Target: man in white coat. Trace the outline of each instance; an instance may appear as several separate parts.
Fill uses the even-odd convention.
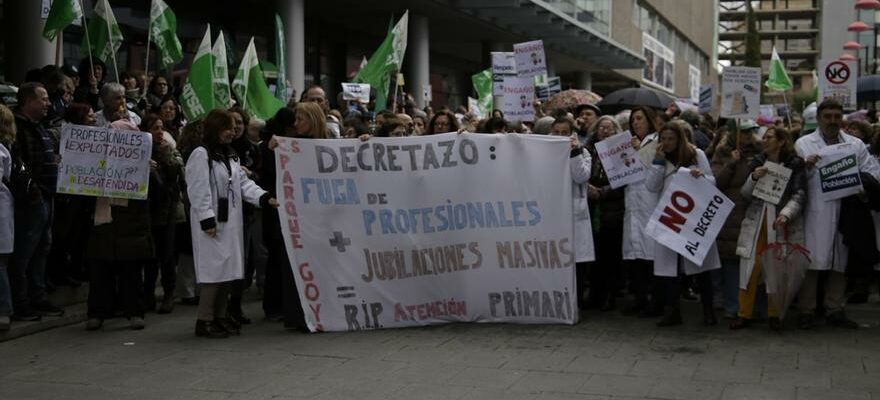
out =
[[[843,112],[841,103],[833,99],[822,101],[817,110],[819,127],[816,131],[797,140],[795,147],[797,154],[805,160],[808,185],[808,198],[805,213],[805,234],[806,247],[810,251],[812,261],[801,288],[798,307],[800,312],[798,327],[802,329],[810,329],[814,324],[813,317],[816,304],[817,283],[819,271],[830,271],[825,286],[824,306],[827,313],[827,321],[830,325],[848,328],[857,328],[858,324],[848,318],[844,312],[846,280],[844,273],[846,268],[848,252],[837,229],[841,204],[840,200],[823,201],[820,197],[821,193],[820,178],[816,166],[820,159],[819,153],[825,147],[843,143],[851,144],[858,159],[858,171],[868,173],[880,180],[880,164],[870,154],[862,141],[841,131]]]

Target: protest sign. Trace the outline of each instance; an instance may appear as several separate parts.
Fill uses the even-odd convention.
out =
[[[59,165],[57,187],[59,193],[105,197],[135,199],[142,200],[147,198],[150,171],[149,166],[152,150],[152,135],[145,132],[66,124],[62,128],[60,142],[61,161]]]
[[[843,105],[844,109],[856,109],[858,69],[858,65],[856,60],[847,61],[835,59],[830,61],[822,61],[819,74],[818,97],[818,103],[829,98],[835,98]]]
[[[522,77],[529,77],[529,78],[547,73],[546,61],[543,42],[542,40],[536,40],[527,42],[514,44],[514,54],[516,65],[517,76]]]
[[[835,145],[824,147],[819,152],[820,159],[817,165],[818,170],[817,177],[820,181],[821,192],[819,196],[821,200],[828,201],[839,199],[863,191],[859,170],[858,159],[854,146],[850,143],[842,143]]]
[[[703,114],[712,112],[714,105],[714,84],[705,84],[700,87],[699,102],[699,113]]]
[[[484,118],[478,99],[473,98],[471,97],[467,97],[468,105],[468,112],[474,115],[478,119],[482,119]]]
[[[701,70],[697,67],[693,65],[689,65],[689,85],[690,99],[692,103],[696,104],[700,104],[701,77]]]
[[[503,89],[503,82],[506,77],[513,77],[517,76],[516,60],[513,52],[491,52],[493,87],[493,96],[501,96]]]
[[[544,101],[548,100],[551,97],[558,94],[562,91],[561,86],[561,81],[559,77],[550,77],[545,80],[547,81],[540,84],[536,84],[536,96],[539,100]]]
[[[610,183],[611,187],[615,189],[631,183],[644,180],[646,172],[646,166],[642,163],[637,150],[633,147],[631,142],[632,136],[629,131],[611,136],[595,144],[596,151]]]
[[[698,265],[702,264],[709,250],[734,206],[733,202],[717,189],[713,182],[703,177],[696,178],[690,175],[690,169],[680,168],[673,177],[669,185],[660,197],[659,202],[646,227],[646,233],[660,243]]]
[[[675,52],[647,33],[643,33],[643,55],[646,61],[642,79],[667,90],[671,92],[674,90],[675,65]]]
[[[756,182],[752,195],[757,198],[761,199],[774,205],[778,205],[790,179],[792,170],[776,163],[766,161],[763,166],[767,168],[767,173]]]
[[[313,331],[351,331],[458,322],[575,323],[577,311],[575,291],[571,179],[569,161],[570,139],[546,136],[449,134],[403,138],[372,138],[368,141],[280,138],[275,157],[281,230],[309,327]],[[541,189],[537,191],[532,183],[541,181]]]
[[[341,83],[343,91],[343,100],[350,101],[357,101],[360,103],[365,104],[369,103],[370,91],[370,85],[365,83]]]
[[[727,118],[744,118],[755,119],[759,116],[760,104],[761,68],[743,67],[725,67],[723,72],[722,87],[721,116]]]
[[[501,103],[501,109],[505,116],[505,119],[512,121],[533,121],[535,116],[533,103],[535,94],[534,85],[534,80],[531,78],[515,77],[507,77],[504,79]]]

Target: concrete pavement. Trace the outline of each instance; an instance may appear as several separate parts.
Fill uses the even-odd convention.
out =
[[[0,343],[0,400],[47,399],[249,399],[645,399],[827,399],[880,400],[880,306],[876,303],[849,309],[851,316],[873,327],[852,332],[823,326],[810,331],[789,330],[774,334],[760,324],[743,331],[729,331],[725,325],[703,329],[697,303],[687,303],[684,327],[658,329],[650,321],[607,313],[589,313],[578,326],[544,326],[465,324],[354,333],[305,334],[284,331],[279,324],[260,320],[245,329],[242,336],[217,341],[193,337],[195,307],[178,306],[171,316],[148,315],[144,331],[129,331],[125,319],[109,320],[101,331],[87,332],[80,323]],[[247,303],[250,316],[261,315],[258,302]]]

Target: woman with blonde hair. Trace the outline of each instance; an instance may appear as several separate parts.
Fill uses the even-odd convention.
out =
[[[14,199],[7,183],[11,181],[12,175],[13,160],[9,150],[15,142],[16,129],[13,113],[7,106],[0,104],[0,179],[0,218],[0,331],[10,330],[10,318],[12,314],[12,307],[11,290],[7,273],[7,266],[9,257],[13,250],[14,234]]]
[[[302,102],[297,104],[295,111],[296,118],[295,125],[297,137],[320,139],[325,139],[330,138],[330,133],[327,127],[325,117],[322,109],[318,104],[311,102]]]

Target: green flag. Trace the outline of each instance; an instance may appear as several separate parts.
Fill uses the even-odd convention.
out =
[[[376,88],[377,94],[375,105],[375,110],[380,111],[386,108],[390,75],[400,69],[406,48],[408,25],[408,10],[388,34],[379,47],[372,55],[365,66],[360,70],[354,80],[357,83],[367,83]]]
[[[87,30],[88,42],[85,36],[82,43],[81,50],[83,54],[92,54],[105,63],[112,58],[115,59],[115,55],[122,43],[123,37],[121,31],[110,6],[107,0],[97,0],[94,10],[94,15],[88,22]]]
[[[232,85],[232,87],[243,109],[251,115],[263,120],[267,120],[274,116],[277,111],[286,105],[281,100],[276,99],[268,88],[264,79],[262,70],[260,69],[253,38],[252,37],[242,60]]]
[[[493,91],[492,93],[493,82],[492,73],[491,68],[482,71],[472,76],[472,83],[477,96],[477,100],[478,106],[483,116],[491,116],[493,105]]]
[[[213,77],[214,105],[218,108],[229,109],[232,105],[231,94],[229,82],[229,74],[225,40],[222,30],[214,44],[212,52],[214,64],[213,65]]]
[[[185,116],[190,121],[195,121],[200,119],[214,108],[213,56],[211,48],[211,43],[210,24],[208,26],[194,58],[180,96],[180,103]]]
[[[768,79],[765,83],[765,86],[772,90],[779,91],[783,91],[790,90],[793,86],[792,82],[786,72],[785,67],[779,56],[775,47],[775,45],[772,50],[772,54],[769,66],[769,75]]]
[[[155,44],[159,51],[162,68],[166,68],[179,62],[183,59],[182,47],[176,34],[176,16],[163,0],[153,0],[151,8],[150,19],[150,29],[151,41]]]
[[[283,22],[280,16],[277,14],[275,15],[276,33],[275,50],[277,70],[277,74],[275,94],[276,97],[283,102],[286,103],[288,99],[287,93],[286,70],[285,34]]]
[[[55,0],[52,4],[43,31],[43,36],[50,41],[54,40],[58,34],[62,32],[64,28],[83,16],[83,12],[78,0]]]

